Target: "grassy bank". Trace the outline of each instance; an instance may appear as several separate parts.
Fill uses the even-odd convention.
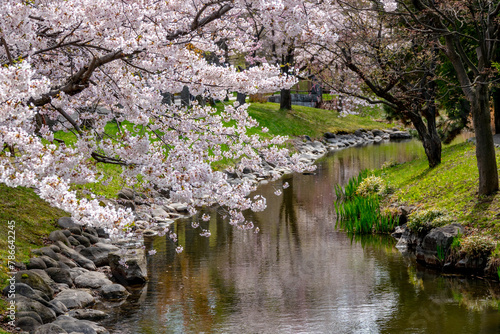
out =
[[[377,110],[373,110],[369,116],[354,115],[340,116],[338,112],[330,110],[319,109],[294,105],[291,111],[279,110],[279,104],[275,103],[252,103],[249,109],[249,114],[259,122],[263,126],[268,128],[270,133],[274,135],[284,135],[292,137],[296,136],[307,135],[313,138],[320,138],[324,133],[329,132],[335,133],[339,131],[353,132],[358,129],[381,129],[393,127],[393,124],[389,124],[375,120],[375,118],[381,118],[381,113]]]
[[[474,144],[464,143],[444,148],[442,156],[442,164],[432,169],[428,168],[427,160],[423,158],[383,169],[379,174],[396,190],[389,200],[416,206],[420,209],[426,209],[435,208],[444,209],[459,221],[472,228],[479,229],[482,234],[488,234],[495,238],[500,238],[500,194],[496,194],[486,197],[478,197],[477,193],[478,183],[478,171],[476,161]],[[497,149],[497,162],[500,166],[500,153]]]
[[[8,221],[15,221],[15,231],[16,261],[22,262],[29,259],[30,249],[43,246],[43,238],[46,238],[50,232],[56,229],[56,218],[69,215],[61,210],[51,207],[44,201],[39,198],[32,189],[24,188],[10,188],[0,183],[0,220],[2,227],[0,230],[0,254],[2,261],[0,272],[0,280],[2,287],[5,282],[8,270],[6,268],[8,256]]]

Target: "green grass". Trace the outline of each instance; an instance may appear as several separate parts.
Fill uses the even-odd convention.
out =
[[[383,169],[380,174],[396,191],[390,200],[417,206],[421,209],[437,208],[446,210],[459,221],[480,229],[496,237],[500,237],[500,194],[479,198],[477,193],[478,185],[478,172],[475,155],[475,147],[467,142],[443,148],[442,163],[431,170],[425,158],[418,159],[410,162]],[[497,151],[497,164],[500,164],[500,152]]]
[[[39,198],[32,189],[19,187],[13,189],[0,183],[0,223],[2,227],[0,230],[0,255],[3,260],[1,266],[0,278],[1,286],[5,285],[6,274],[8,271],[6,267],[8,252],[8,221],[15,221],[15,233],[16,261],[22,262],[30,258],[30,249],[43,246],[43,238],[48,236],[51,231],[56,230],[56,219],[65,216],[69,216],[64,211],[51,207],[44,201]]]
[[[258,121],[260,125],[268,128],[270,134],[277,135],[296,136],[307,135],[313,138],[318,138],[322,137],[324,133],[329,132],[335,133],[340,131],[353,132],[358,129],[362,128],[367,130],[380,129],[393,127],[395,125],[376,121],[371,117],[365,117],[357,115],[340,116],[338,112],[334,111],[301,106],[292,106],[292,111],[279,110],[279,104],[273,103],[252,103],[249,109],[249,114]]]

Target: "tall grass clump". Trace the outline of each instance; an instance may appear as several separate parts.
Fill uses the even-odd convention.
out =
[[[337,222],[336,227],[351,233],[360,234],[381,233],[388,233],[394,230],[399,220],[391,214],[382,213],[380,209],[380,199],[383,193],[387,192],[387,187],[380,178],[368,175],[368,171],[364,170],[356,177],[351,178],[344,187],[336,184],[335,189],[337,198],[334,204],[337,217]]]

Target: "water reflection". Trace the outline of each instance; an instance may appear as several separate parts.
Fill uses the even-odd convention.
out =
[[[248,218],[260,228],[260,234],[232,229],[218,212],[212,213],[211,220],[202,226],[211,230],[211,238],[199,237],[199,230],[193,229],[187,221],[176,224],[175,231],[185,250],[180,256],[175,253],[175,245],[163,238],[156,238],[149,242],[159,251],[149,262],[151,281],[115,311],[105,324],[117,333],[183,333],[190,332],[223,333],[435,333],[443,332],[478,333],[500,328],[500,316],[496,302],[498,296],[497,287],[479,280],[440,276],[412,265],[411,259],[404,258],[393,246],[394,240],[384,236],[355,237],[335,230],[334,185],[345,181],[365,168],[375,168],[387,161],[405,161],[422,154],[421,143],[411,142],[347,149],[325,158],[319,164],[315,175],[294,175],[260,188],[258,192],[268,199],[268,208],[262,213],[248,213]],[[282,186],[284,181],[290,185],[281,196],[275,196],[274,191]]]

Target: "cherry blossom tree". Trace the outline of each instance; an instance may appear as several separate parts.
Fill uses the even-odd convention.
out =
[[[301,62],[327,87],[341,97],[342,109],[351,111],[358,105],[377,104],[386,106],[402,119],[412,123],[418,132],[431,168],[441,163],[441,141],[437,131],[436,118],[438,114],[436,104],[436,80],[437,52],[434,38],[414,34],[400,27],[399,17],[387,14],[386,9],[393,9],[393,4],[374,1],[339,1],[324,3],[315,11],[309,11],[309,25],[305,33],[309,36],[308,42],[302,50]]]
[[[496,0],[463,1],[451,0],[436,1],[430,0],[399,1],[393,0],[391,4],[392,13],[402,18],[405,26],[416,33],[434,36],[438,42],[438,48],[452,65],[464,95],[470,104],[474,130],[476,138],[476,155],[479,174],[479,195],[488,195],[498,190],[498,174],[494,144],[491,128],[490,105],[490,88],[496,77],[496,71],[493,65],[495,59],[500,37],[500,23],[498,19],[500,11],[500,1]]]
[[[239,183],[229,183],[226,174],[212,169],[211,163],[225,159],[239,161],[239,170],[249,167],[256,171],[263,171],[263,161],[278,167],[287,167],[295,171],[310,169],[285,149],[279,148],[286,138],[281,137],[265,140],[256,135],[248,135],[246,130],[259,125],[247,113],[247,106],[228,105],[220,112],[213,108],[196,104],[191,108],[162,104],[162,93],[178,93],[187,85],[192,93],[223,100],[228,90],[244,93],[269,92],[292,86],[296,80],[280,73],[280,68],[265,63],[242,72],[231,66],[218,66],[208,63],[198,50],[222,56],[218,42],[223,39],[231,41],[230,50],[244,51],[253,48],[248,35],[234,28],[243,20],[242,13],[250,2],[217,0],[171,1],[142,0],[34,0],[30,1],[4,0],[0,9],[0,144],[4,149],[0,155],[0,182],[12,187],[22,186],[37,188],[41,197],[53,205],[70,212],[75,220],[82,223],[106,227],[114,235],[127,231],[133,220],[132,211],[110,205],[103,207],[95,196],[80,199],[71,188],[72,184],[104,182],[97,169],[97,164],[115,164],[123,167],[121,176],[131,187],[141,179],[141,187],[148,189],[168,189],[173,200],[187,202],[191,213],[199,206],[218,203],[227,209],[231,223],[243,227],[253,227],[243,219],[242,209],[263,210],[266,199],[247,197],[256,187],[245,178]],[[134,128],[120,127],[118,133],[106,132],[105,125],[113,121],[119,124],[128,120]],[[54,133],[61,130],[73,132],[75,139],[71,144],[54,138]],[[252,1],[252,6],[266,10],[268,2]]]

